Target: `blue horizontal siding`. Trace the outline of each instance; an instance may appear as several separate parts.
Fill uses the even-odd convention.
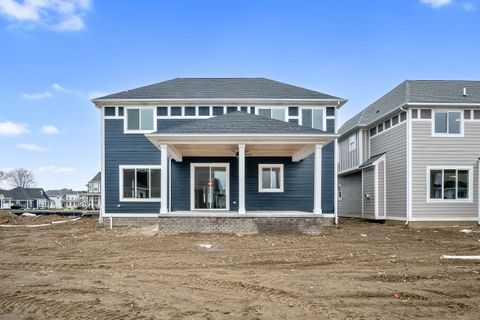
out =
[[[123,134],[123,119],[105,119],[105,126],[105,209],[106,213],[159,213],[160,209],[160,202],[119,202],[119,165],[160,165],[160,151],[142,134]]]

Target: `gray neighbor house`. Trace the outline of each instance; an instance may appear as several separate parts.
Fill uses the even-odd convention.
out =
[[[97,98],[91,101],[101,110],[102,128],[101,208],[100,219],[120,224],[149,219],[163,219],[159,225],[169,231],[215,232],[220,231],[257,231],[263,228],[297,229],[302,232],[313,233],[327,220],[333,221],[336,214],[336,167],[335,163],[337,110],[347,101],[342,98],[264,78],[178,78]]]
[[[480,221],[479,173],[480,163],[480,81],[415,81],[407,80],[399,85],[349,120],[339,129],[338,148],[338,216],[411,221]]]

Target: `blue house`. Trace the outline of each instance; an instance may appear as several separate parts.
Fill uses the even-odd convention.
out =
[[[102,162],[101,219],[129,222],[164,219],[162,224],[178,231],[230,231],[232,225],[238,225],[246,221],[279,221],[273,218],[290,218],[290,223],[295,218],[311,218],[334,219],[336,211],[336,118],[338,110],[347,100],[319,92],[263,78],[177,78],[166,81],[109,95],[92,100],[102,113]],[[280,225],[288,225],[287,220],[280,220]],[[193,217],[205,219],[188,220]]]

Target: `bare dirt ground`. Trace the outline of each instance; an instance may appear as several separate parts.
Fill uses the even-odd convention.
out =
[[[480,319],[480,262],[440,261],[442,254],[480,255],[479,229],[467,234],[460,232],[461,228],[439,229],[416,229],[390,224],[379,224],[347,220],[338,228],[327,229],[326,235],[317,237],[286,235],[190,235],[164,236],[152,235],[152,227],[107,230],[92,217],[71,223],[30,229],[0,228],[0,319],[422,319]]]

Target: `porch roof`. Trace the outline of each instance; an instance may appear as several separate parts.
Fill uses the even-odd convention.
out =
[[[221,116],[193,121],[187,123],[166,128],[162,128],[157,131],[158,134],[301,134],[330,135],[323,131],[294,124],[283,121],[256,115],[239,111],[221,115]]]
[[[293,161],[299,161],[313,153],[315,144],[326,145],[335,139],[337,135],[318,130],[268,118],[237,111],[218,117],[194,121],[169,128],[161,129],[156,133],[145,135],[152,143],[160,149],[162,145],[168,145],[169,156],[180,162],[183,156],[220,156],[231,157],[237,155],[239,145],[246,145],[246,156],[265,156],[272,157],[276,156],[291,157]]]

